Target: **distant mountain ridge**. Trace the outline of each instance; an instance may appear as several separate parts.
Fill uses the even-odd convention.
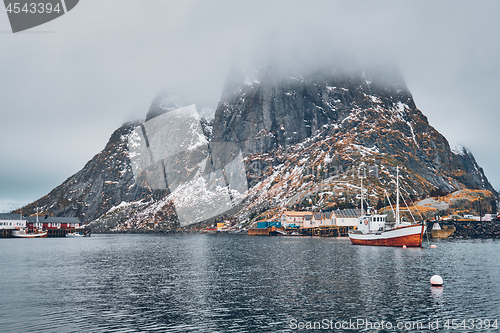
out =
[[[76,216],[86,222],[94,221],[93,226],[99,231],[178,231],[191,223],[180,224],[178,214],[181,193],[191,193],[193,200],[216,200],[209,192],[195,192],[202,175],[210,183],[210,175],[222,170],[218,179],[229,186],[239,167],[227,168],[237,156],[242,156],[248,189],[238,201],[229,206],[227,213],[245,221],[259,215],[273,217],[285,208],[306,208],[327,209],[353,204],[359,191],[358,172],[368,173],[365,183],[372,202],[383,196],[383,189],[392,189],[396,166],[400,166],[407,195],[422,197],[439,192],[446,193],[463,188],[488,190],[497,195],[471,153],[463,148],[452,150],[447,140],[429,124],[427,119],[417,107],[399,71],[395,68],[370,70],[351,64],[348,69],[334,65],[313,69],[294,69],[291,74],[267,64],[256,70],[236,71],[229,76],[213,120],[194,118],[195,123],[187,126],[206,138],[202,150],[178,157],[170,170],[182,173],[192,169],[172,189],[156,189],[138,184],[132,168],[129,141],[133,133],[146,123],[141,121],[125,124],[113,133],[106,147],[78,172],[41,199],[23,208],[24,213],[34,213],[38,206],[43,212],[57,216]],[[146,117],[146,122],[185,106],[186,102],[161,92],[154,100]]]

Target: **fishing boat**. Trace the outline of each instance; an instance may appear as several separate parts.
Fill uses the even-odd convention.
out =
[[[28,233],[25,229],[21,229],[17,230],[13,230],[12,235],[13,237],[18,238],[46,238],[47,236],[47,231],[36,231],[32,233]]]
[[[215,233],[217,232],[217,228],[213,226],[209,227],[206,228],[206,233]]]
[[[48,232],[41,229],[42,228],[38,229],[29,230],[27,226],[20,228],[15,228],[17,229],[12,231],[12,236],[16,238],[46,238]],[[37,216],[36,214],[37,219],[37,223],[39,222],[38,219],[38,207],[37,209]]]
[[[397,191],[396,200],[395,222],[387,222],[387,215],[371,215],[369,212],[358,218],[358,222],[356,230],[352,230],[348,234],[353,245],[391,246],[421,247],[423,238],[426,228],[425,223],[413,223],[401,221],[399,203],[399,168],[397,168],[396,193]],[[362,212],[364,212],[363,207],[363,189],[361,185],[362,190],[361,201]]]
[[[70,232],[65,235],[65,237],[76,238],[80,237],[84,237],[84,235],[82,233],[78,232]]]

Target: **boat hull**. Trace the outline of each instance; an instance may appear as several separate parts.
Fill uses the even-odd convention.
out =
[[[44,232],[31,234],[23,232],[13,232],[12,235],[15,238],[46,238],[47,236],[47,231]]]
[[[418,224],[415,225],[397,228],[379,233],[369,233],[365,234],[357,233],[349,233],[349,237],[353,245],[387,246],[402,247],[402,246],[411,247],[421,247],[423,235],[425,231],[425,225]]]

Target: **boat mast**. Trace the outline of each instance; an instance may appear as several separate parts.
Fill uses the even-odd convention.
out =
[[[399,199],[399,166],[397,166],[397,170],[396,191],[396,217],[395,215],[396,222],[396,226],[400,224],[400,218]]]
[[[361,214],[364,214],[364,210],[363,201],[364,197],[363,196],[363,179],[361,176]]]

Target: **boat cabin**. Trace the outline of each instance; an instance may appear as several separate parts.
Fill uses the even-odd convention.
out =
[[[379,232],[384,231],[387,215],[365,215],[358,218],[358,220],[357,229],[364,233],[373,232]]]

